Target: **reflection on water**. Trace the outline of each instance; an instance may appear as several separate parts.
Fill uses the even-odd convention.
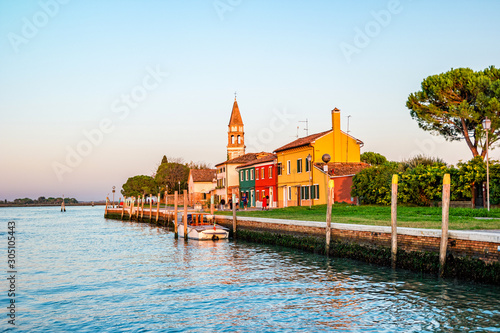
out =
[[[106,220],[100,207],[72,207],[65,213],[58,212],[56,207],[46,208],[10,208],[0,210],[1,222],[16,219],[18,228],[19,290],[18,329],[25,331],[224,331],[373,331],[433,332],[438,331],[500,331],[500,288],[438,279],[342,259],[332,259],[282,248],[231,241],[206,242],[175,240],[173,234],[161,228],[144,224]],[[1,238],[6,239],[6,223],[2,223]],[[0,327],[7,328],[7,321],[3,320]]]

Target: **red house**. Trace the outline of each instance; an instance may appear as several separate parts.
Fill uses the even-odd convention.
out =
[[[257,207],[263,207],[264,197],[269,197],[265,200],[267,207],[273,208],[277,207],[277,163],[276,165],[277,158],[275,154],[256,160],[254,165],[255,169],[255,182],[256,204]]]

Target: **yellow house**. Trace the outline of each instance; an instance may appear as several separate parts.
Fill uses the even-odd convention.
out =
[[[350,197],[350,184],[352,184],[352,176],[368,165],[360,162],[360,152],[363,142],[347,134],[340,129],[340,110],[336,108],[332,112],[332,129],[300,138],[288,144],[276,149],[278,168],[278,207],[282,207],[306,205],[327,204],[327,191],[326,184],[328,179],[335,179],[335,201],[341,201],[353,203],[354,199]],[[331,160],[328,164],[328,171],[324,171],[322,158],[323,154],[330,154]]]

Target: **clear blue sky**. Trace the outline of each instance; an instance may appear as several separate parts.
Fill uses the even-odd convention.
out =
[[[256,1],[235,0],[171,1],[100,1],[66,0],[14,1],[0,0],[0,199],[64,195],[84,200],[103,200],[114,185],[120,188],[130,175],[153,174],[163,155],[216,164],[226,158],[227,128],[235,90],[245,126],[247,151],[272,150],[294,139],[299,125],[299,136],[305,136],[303,120],[308,119],[310,134],[331,128],[330,111],[336,107],[342,110],[342,129],[347,131],[347,116],[351,115],[349,132],[366,143],[362,151],[377,151],[393,160],[400,160],[419,153],[442,158],[452,164],[472,158],[465,142],[449,143],[418,128],[405,105],[408,95],[419,89],[422,78],[458,67],[480,70],[492,65],[499,66],[500,1]],[[68,158],[78,148],[85,156]],[[491,158],[498,159],[498,153],[494,150]],[[91,133],[92,143],[83,132]],[[126,102],[127,95],[136,96]]]

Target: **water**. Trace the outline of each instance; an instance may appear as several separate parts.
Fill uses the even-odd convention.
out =
[[[103,207],[68,207],[67,213],[61,213],[58,207],[36,208],[1,208],[0,213],[2,247],[7,248],[7,220],[15,220],[17,229],[16,331],[29,332],[146,332],[150,331],[185,332],[277,332],[358,331],[389,332],[485,331],[500,332],[500,288],[453,281],[441,281],[432,277],[341,259],[332,259],[282,248],[231,241],[205,242],[175,240],[171,232],[151,225],[103,219]],[[0,329],[9,329],[6,313],[8,284],[4,282],[0,299],[1,312]],[[6,258],[1,273],[7,278]]]

